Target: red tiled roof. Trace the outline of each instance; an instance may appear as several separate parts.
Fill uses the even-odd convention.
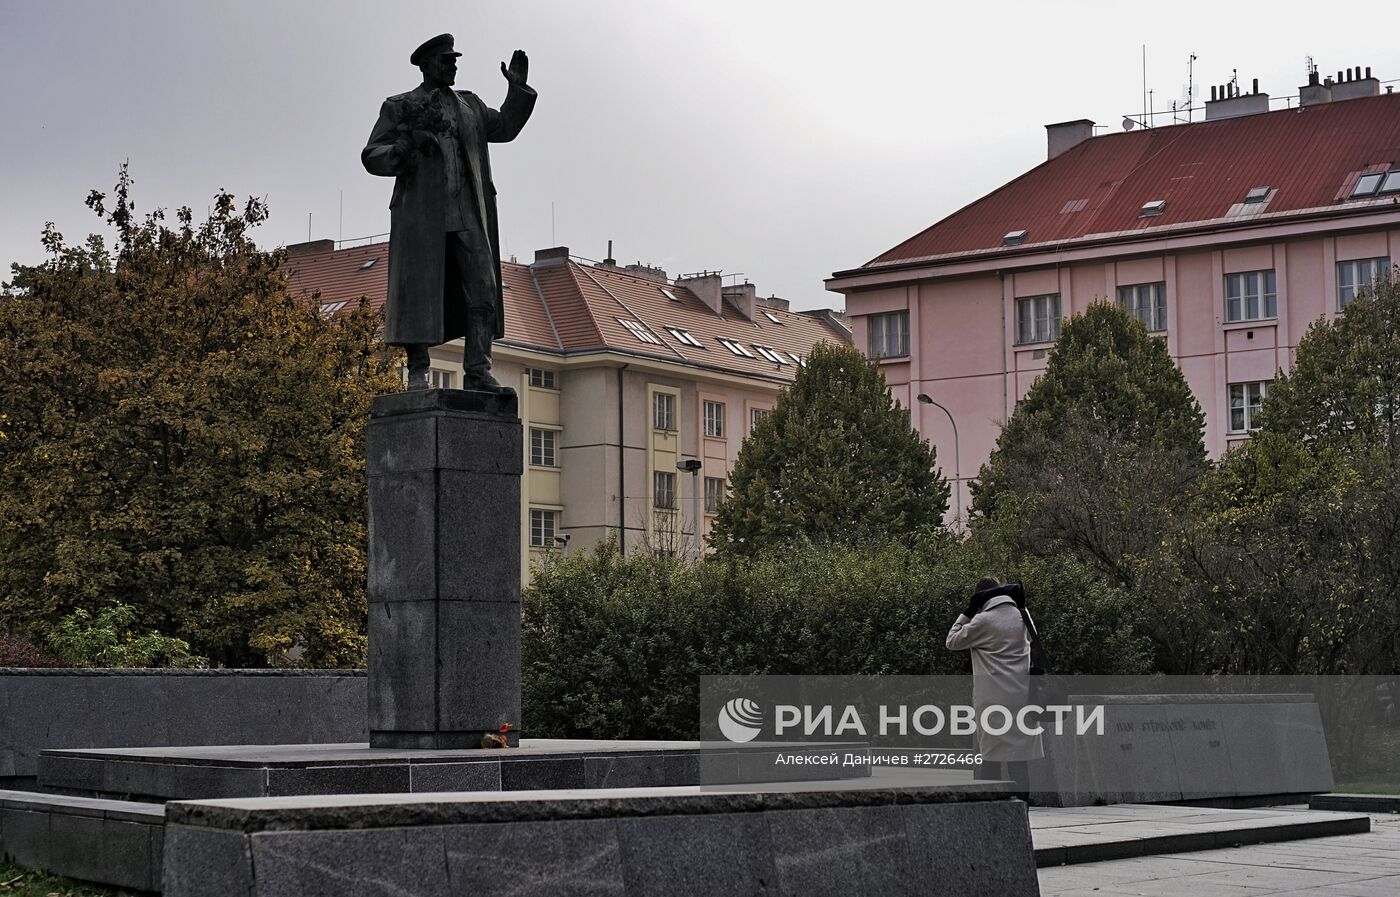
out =
[[[1262,214],[1271,219],[1358,203],[1346,198],[1360,173],[1400,166],[1400,95],[1387,94],[1245,116],[1100,136],[1085,140],[866,263],[865,269],[955,254],[1022,253],[1036,245],[1106,237],[1134,237],[1195,224],[1257,221]],[[1262,209],[1233,210],[1255,186],[1276,190]],[[1024,245],[1002,248],[1003,235],[1022,228],[1028,231]],[[1139,218],[1141,206],[1155,200],[1167,201],[1163,215]],[[1384,198],[1383,207],[1392,208],[1393,195]],[[1376,199],[1361,201],[1362,206],[1383,204]]]
[[[756,304],[752,322],[726,303],[718,314],[682,284],[662,283],[601,266],[587,265],[571,261],[533,266],[511,262],[502,262],[505,312],[505,342],[540,351],[558,353],[609,350],[772,379],[791,380],[797,367],[787,356],[782,366],[764,357],[755,346],[769,347],[784,355],[805,357],[817,342],[850,339],[816,317]],[[330,240],[290,247],[285,268],[292,293],[309,295],[319,290],[323,305],[367,296],[375,307],[383,306],[387,293],[388,242],[335,250]],[[644,342],[620,321],[635,321],[659,342]],[[753,357],[736,355],[719,342],[720,337],[742,344]],[[690,334],[703,348],[688,345],[668,330],[669,326]],[[662,292],[662,287],[677,298],[675,302]],[[377,260],[367,268],[362,266],[372,258]]]

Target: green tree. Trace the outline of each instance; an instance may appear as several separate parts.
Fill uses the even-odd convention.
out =
[[[730,479],[731,495],[720,507],[708,540],[717,551],[743,555],[798,539],[853,544],[909,539],[915,533],[941,527],[951,490],[937,470],[934,449],[909,426],[907,412],[897,407],[877,366],[852,346],[823,343],[814,348],[792,385],[781,394],[774,410],[761,421],[743,443]]]
[[[1035,381],[999,435],[996,447],[972,486],[974,518],[990,519],[999,513],[1011,515],[1021,527],[1015,550],[1038,555],[1068,549],[1124,587],[1134,584],[1137,561],[1154,551],[1183,509],[1195,481],[1206,468],[1202,411],[1160,339],[1152,337],[1141,323],[1107,302],[1098,302],[1065,322],[1043,374]]]
[[[1400,413],[1400,286],[1388,283],[1353,300],[1335,320],[1315,322],[1299,343],[1294,368],[1271,383],[1256,436],[1226,457],[1202,488],[1193,528],[1184,536],[1177,559],[1196,602],[1209,607],[1218,624],[1217,668],[1252,673],[1389,674],[1400,666]]]
[[[227,192],[216,196],[207,220],[196,225],[189,208],[179,209],[173,229],[159,210],[138,220],[125,167],[112,199],[94,191],[87,204],[117,231],[114,253],[94,236],[83,247],[68,246],[50,224],[43,235],[48,261],[20,269],[0,293],[0,627],[41,639],[61,618],[123,604],[134,610],[129,627],[183,640],[217,666],[279,663],[295,648],[303,663],[340,666],[363,663],[366,553],[363,429],[370,398],[393,387],[392,365],[376,335],[380,318],[366,307],[331,319],[287,293],[279,254],[258,251],[248,232],[267,216],[263,203],[251,199],[241,211]]]

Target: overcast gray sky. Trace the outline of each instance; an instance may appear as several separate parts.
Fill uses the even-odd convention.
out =
[[[1305,57],[1312,54],[1323,74],[1367,64],[1381,80],[1400,79],[1400,55],[1385,8],[1374,3],[1004,2],[961,4],[956,12],[928,2],[787,0],[504,0],[492,3],[425,0],[242,0],[228,1],[0,0],[0,279],[8,279],[10,261],[40,261],[39,232],[51,219],[72,243],[99,227],[82,202],[89,188],[111,189],[120,162],[130,159],[138,211],[187,205],[201,210],[220,187],[268,198],[273,217],[256,235],[263,246],[291,243],[313,238],[350,238],[387,232],[391,181],[364,173],[357,159],[383,97],[413,88],[421,79],[406,57],[425,38],[450,30],[463,54],[457,84],[497,106],[506,90],[498,65],[518,46],[530,53],[530,81],[541,94],[533,118],[516,142],[492,148],[504,252],[526,262],[538,248],[566,244],[574,254],[600,260],[611,238],[618,261],[655,263],[674,275],[719,268],[805,309],[842,304],[821,286],[832,271],[856,266],[1043,160],[1046,123],[1087,117],[1114,130],[1143,107],[1143,45],[1147,44],[1147,83],[1158,111],[1182,97],[1191,52],[1199,96],[1238,73],[1280,100],[1305,81]]]

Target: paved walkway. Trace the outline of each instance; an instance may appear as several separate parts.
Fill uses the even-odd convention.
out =
[[[1149,897],[1321,897],[1397,897],[1400,893],[1400,815],[1371,815],[1371,832],[1268,844],[1040,868],[1039,879],[1042,897],[1118,897],[1122,895],[1145,895]],[[1281,812],[1304,812],[1303,808],[1290,808]],[[1089,808],[1100,812],[1124,808]]]

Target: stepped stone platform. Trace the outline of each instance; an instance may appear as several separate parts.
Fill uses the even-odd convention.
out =
[[[1068,808],[1032,808],[1030,818],[1037,866],[1042,867],[1208,850],[1251,844],[1278,842],[1370,832],[1371,819],[1363,814],[1311,811],[1302,807],[1236,810],[1181,806],[1119,804],[1111,806]]]
[[[40,753],[38,782],[45,791],[88,797],[157,801],[314,795],[551,790],[690,786],[705,783],[773,782],[870,777],[870,767],[826,767],[774,765],[777,754],[830,753],[831,745],[771,746],[759,743],[722,749],[702,748],[698,742],[523,739],[518,747],[502,750],[407,750],[370,748],[368,744],[239,746],[47,750]],[[839,750],[866,754],[866,749],[843,743]]]
[[[897,779],[880,774],[860,781],[792,784],[721,792],[696,787],[460,794],[279,798],[171,803],[167,809],[164,891],[167,897],[221,897],[225,895],[327,897],[370,892],[417,897],[496,893],[524,895],[626,895],[801,894],[805,897],[940,893],[990,897],[1037,894],[1025,804],[1008,797],[1009,783],[972,783],[965,772]]]

